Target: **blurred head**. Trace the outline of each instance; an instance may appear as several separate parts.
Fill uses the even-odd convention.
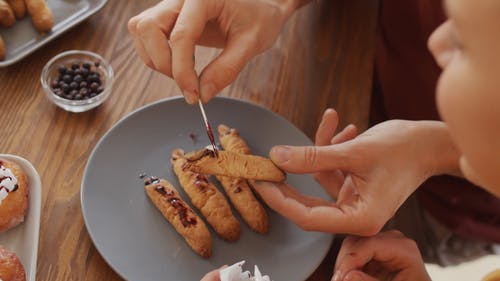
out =
[[[460,165],[465,177],[500,197],[500,0],[444,0],[449,19],[432,34],[429,40],[429,47],[436,60],[443,70],[437,88],[437,98],[438,108],[443,119],[448,125],[453,139],[462,153]]]

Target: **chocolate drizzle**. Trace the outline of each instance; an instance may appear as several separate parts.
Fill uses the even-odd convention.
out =
[[[207,176],[202,174],[196,174],[195,179],[195,180],[194,184],[198,187],[203,191],[208,185],[209,184]]]
[[[188,214],[189,210],[181,200],[177,197],[175,197],[175,193],[172,190],[160,185],[155,188],[155,190],[163,196],[166,197],[166,201],[170,204],[176,209],[176,214],[178,214],[181,222],[184,227],[187,227],[191,225],[196,225],[197,222],[195,217],[188,218]]]
[[[160,180],[156,177],[152,176],[150,177],[145,179],[144,182],[145,185],[156,184],[160,182]]]

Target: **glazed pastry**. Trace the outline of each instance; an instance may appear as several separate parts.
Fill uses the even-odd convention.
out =
[[[25,0],[7,0],[7,1],[10,5],[17,19],[20,19],[24,17],[26,13],[26,9]]]
[[[186,155],[187,161],[184,167],[186,169],[198,173],[214,175],[219,175],[240,178],[276,182],[281,182],[285,180],[285,173],[278,168],[270,159],[253,155],[247,155],[230,151],[218,151],[217,156],[215,154],[209,147],[201,150],[192,152]]]
[[[0,280],[5,281],[25,281],[26,279],[25,272],[23,266],[21,262],[15,253],[8,250],[2,246],[0,246]]]
[[[190,171],[184,168],[186,161],[183,149],[175,149],[172,153],[171,163],[182,187],[190,198],[192,203],[205,217],[208,222],[219,236],[228,241],[235,241],[239,239],[240,233],[240,226],[238,221],[233,215],[229,204],[222,193],[212,184],[208,180],[207,176]]]
[[[0,232],[6,231],[24,221],[24,219],[28,205],[28,196],[29,190],[27,177],[22,170],[16,163],[1,159],[0,160]]]
[[[177,190],[167,181],[163,179],[159,179],[154,177],[150,177],[145,180],[145,189],[147,194],[153,203],[163,215],[172,225],[175,229],[185,240],[192,249],[202,257],[207,258],[211,256],[211,238],[210,233],[202,219],[191,209],[187,203],[182,200]]]
[[[53,16],[52,12],[45,1],[46,0],[25,0],[26,6],[28,11],[31,16],[33,25],[37,31],[41,33],[45,33],[49,32],[52,28],[54,24]]]
[[[5,44],[1,35],[0,36],[0,60],[3,60],[5,58],[6,52]]]
[[[216,176],[217,180],[220,182],[235,208],[240,214],[244,221],[249,225],[251,229],[259,233],[267,233],[269,226],[269,219],[266,211],[254,195],[251,188],[246,180],[242,178],[234,178],[222,176]],[[250,150],[247,144],[239,135],[236,129],[231,129],[226,126],[221,124],[218,128],[220,142],[224,149],[230,151],[245,154],[250,154]]]
[[[0,25],[2,25],[6,27],[8,27],[12,26],[15,22],[16,21],[14,13],[12,9],[8,3],[4,0],[0,0]]]

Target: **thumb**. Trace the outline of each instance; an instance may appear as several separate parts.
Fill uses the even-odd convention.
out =
[[[361,271],[355,270],[353,270],[346,274],[346,275],[343,280],[344,281],[378,281],[377,279]]]
[[[217,95],[220,91],[231,83],[236,79],[240,72],[247,63],[256,53],[255,40],[252,40],[253,37],[248,34],[242,34],[238,35],[234,35],[227,43],[226,47],[218,57],[205,67],[200,76],[200,92],[202,101],[206,103],[212,98]]]
[[[340,145],[324,146],[276,146],[271,149],[270,153],[270,157],[273,162],[286,172],[297,173],[309,173],[334,170],[335,169],[347,170],[351,168],[352,162],[345,145],[339,144]]]

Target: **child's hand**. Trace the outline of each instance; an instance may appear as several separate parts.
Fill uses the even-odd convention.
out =
[[[405,237],[400,231],[389,231],[380,233],[374,236],[366,238],[353,237],[349,237],[345,239],[338,255],[335,267],[335,273],[331,281],[364,281],[387,280],[404,280],[427,281],[431,280],[425,269],[424,264],[416,243],[412,240]]]
[[[369,236],[378,233],[385,223],[390,219],[405,200],[431,175],[452,171],[458,167],[458,153],[452,144],[446,126],[440,121],[418,121],[390,120],[374,126],[357,137],[355,126],[349,126],[335,136],[338,119],[336,112],[330,109],[326,111],[316,135],[316,146],[277,146],[270,151],[270,158],[285,172],[302,174],[312,173],[328,194],[335,198],[336,202],[302,195],[297,190],[285,183],[277,184],[265,182],[257,182],[254,186],[264,201],[273,209],[306,230]]]

